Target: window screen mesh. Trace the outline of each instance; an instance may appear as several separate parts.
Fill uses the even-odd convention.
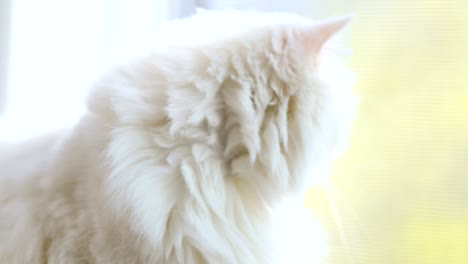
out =
[[[330,13],[357,11],[357,16],[350,33],[353,52],[351,65],[358,75],[357,91],[361,97],[359,116],[352,135],[350,147],[337,163],[329,185],[311,190],[306,203],[317,211],[329,234],[330,246],[329,263],[468,263],[468,1],[394,0],[375,1],[351,1],[344,4],[340,1],[328,1]]]

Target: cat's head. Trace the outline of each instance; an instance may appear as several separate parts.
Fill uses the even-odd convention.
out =
[[[270,201],[282,194],[298,193],[317,180],[340,151],[349,133],[354,105],[349,74],[335,57],[327,57],[325,43],[348,22],[349,16],[317,22],[296,15],[277,13],[262,13],[250,11],[203,11],[193,17],[172,23],[159,36],[161,42],[156,55],[147,59],[137,67],[131,66],[123,76],[126,84],[112,93],[116,114],[121,122],[126,123],[124,131],[129,127],[137,129],[151,125],[156,127],[149,129],[153,134],[148,144],[169,150],[195,144],[207,146],[205,153],[210,152],[224,163],[223,167],[228,177],[256,186],[263,197]],[[181,160],[183,155],[171,155],[171,164]],[[161,162],[167,159],[163,154],[159,154]],[[139,92],[134,91],[134,87],[140,87]],[[127,154],[121,159],[129,159]]]
[[[211,59],[207,71],[221,83],[219,93],[222,99],[224,122],[222,132],[224,147],[224,156],[233,177],[241,177],[247,180],[253,179],[267,200],[282,193],[296,193],[308,187],[326,172],[331,166],[331,162],[341,150],[349,132],[354,103],[349,74],[331,61],[337,58],[326,57],[324,44],[349,21],[349,17],[342,17],[319,22],[315,22],[295,15],[285,14],[225,11],[202,14],[199,19],[220,24],[223,29],[219,42],[213,35],[214,44],[205,49],[204,53]]]

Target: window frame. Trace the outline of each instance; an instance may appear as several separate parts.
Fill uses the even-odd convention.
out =
[[[11,28],[11,0],[2,0],[0,3],[0,59],[0,78],[0,115],[5,108],[6,101],[7,98],[8,74],[9,57]]]

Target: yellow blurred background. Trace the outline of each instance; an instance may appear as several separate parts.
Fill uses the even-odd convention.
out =
[[[356,91],[360,95],[359,116],[353,131],[349,149],[337,162],[329,184],[312,189],[306,200],[306,204],[315,210],[329,235],[330,251],[329,263],[468,263],[468,0],[408,0],[348,1],[330,0],[326,2],[325,15],[353,12],[357,13],[350,35],[353,52],[351,67],[358,76]]]

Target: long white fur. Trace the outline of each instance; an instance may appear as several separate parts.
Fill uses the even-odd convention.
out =
[[[151,54],[114,70],[100,81],[89,96],[87,113],[74,128],[14,146],[4,146],[0,151],[0,263],[239,263],[244,264],[267,263],[321,263],[326,248],[323,234],[315,221],[304,216],[304,212],[289,203],[280,210],[281,204],[299,197],[342,150],[351,124],[354,102],[349,81],[329,85],[329,80],[343,79],[347,73],[334,62],[327,72],[320,62],[324,49],[308,51],[309,41],[322,41],[314,30],[322,25],[294,15],[235,11],[203,11],[194,17],[172,23],[160,36],[161,41]]]

